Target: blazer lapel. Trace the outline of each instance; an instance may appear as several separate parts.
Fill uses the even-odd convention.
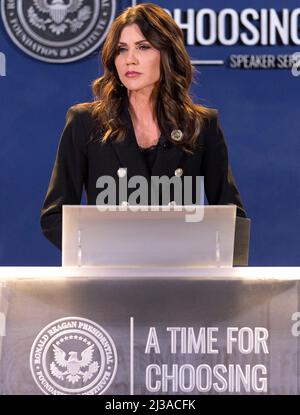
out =
[[[184,152],[178,148],[175,144],[171,142],[167,142],[167,147],[165,148],[159,145],[156,158],[152,170],[152,176],[166,176],[170,177],[174,176],[176,168],[180,167],[180,163],[184,155]]]
[[[150,178],[148,167],[138,146],[131,118],[127,106],[125,106],[122,116],[126,122],[128,127],[127,133],[124,141],[118,143],[113,140],[111,142],[112,147],[116,153],[120,163],[120,167],[125,167],[127,170],[128,178],[137,175],[144,176],[149,182]],[[177,167],[180,167],[180,163],[185,153],[172,142],[166,140],[166,148],[158,143],[157,155],[153,166],[151,176],[166,176],[170,177],[174,176],[175,171]]]

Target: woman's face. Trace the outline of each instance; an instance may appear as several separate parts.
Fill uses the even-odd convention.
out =
[[[123,85],[130,91],[140,91],[142,90],[151,92],[156,82],[158,82],[160,78],[160,51],[154,48],[145,38],[137,24],[133,24],[123,28],[120,37],[118,45],[118,51],[115,58],[115,64],[119,78]]]

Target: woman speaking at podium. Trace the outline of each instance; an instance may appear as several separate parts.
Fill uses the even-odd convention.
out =
[[[105,73],[93,83],[94,102],[75,105],[68,110],[65,129],[62,134],[48,190],[41,213],[41,224],[44,235],[60,249],[62,241],[62,205],[80,204],[84,188],[88,205],[99,204],[98,178],[110,175],[116,182],[125,176],[128,181],[135,176],[144,177],[149,185],[151,177],[203,177],[205,192],[209,204],[217,205],[236,204],[238,216],[246,216],[243,206],[228,163],[227,149],[216,111],[194,103],[189,93],[193,75],[193,68],[185,48],[182,31],[168,13],[158,6],[151,3],[144,3],[127,9],[115,19],[111,26],[102,50],[102,61]],[[117,191],[115,200],[108,196],[109,204],[125,204],[128,200],[121,200]],[[157,204],[162,204],[158,194]]]

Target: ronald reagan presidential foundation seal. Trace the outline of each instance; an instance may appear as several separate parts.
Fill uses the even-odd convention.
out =
[[[35,340],[31,349],[30,360],[30,366],[33,377],[38,387],[42,390],[44,394],[51,395],[65,394],[70,395],[99,395],[103,393],[108,389],[114,378],[117,368],[117,353],[115,345],[111,337],[101,326],[90,320],[78,317],[69,317],[57,320],[51,323],[41,330]]]
[[[2,0],[1,6],[2,17],[7,33],[15,44],[27,54],[36,59],[51,63],[65,63],[75,61],[83,58],[95,51],[103,42],[111,23],[115,16],[116,8],[116,0]]]

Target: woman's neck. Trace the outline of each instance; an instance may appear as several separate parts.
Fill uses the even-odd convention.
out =
[[[153,103],[153,101],[147,95],[132,92],[128,94],[129,98],[129,112],[131,117],[136,138],[138,145],[143,148],[148,148],[152,146],[157,144],[159,138],[161,133],[158,124]]]
[[[151,124],[156,121],[156,116],[154,107],[153,102],[151,99],[151,93],[143,92],[129,91],[128,95],[129,105],[129,111],[134,122],[140,125],[147,127],[147,125]]]

